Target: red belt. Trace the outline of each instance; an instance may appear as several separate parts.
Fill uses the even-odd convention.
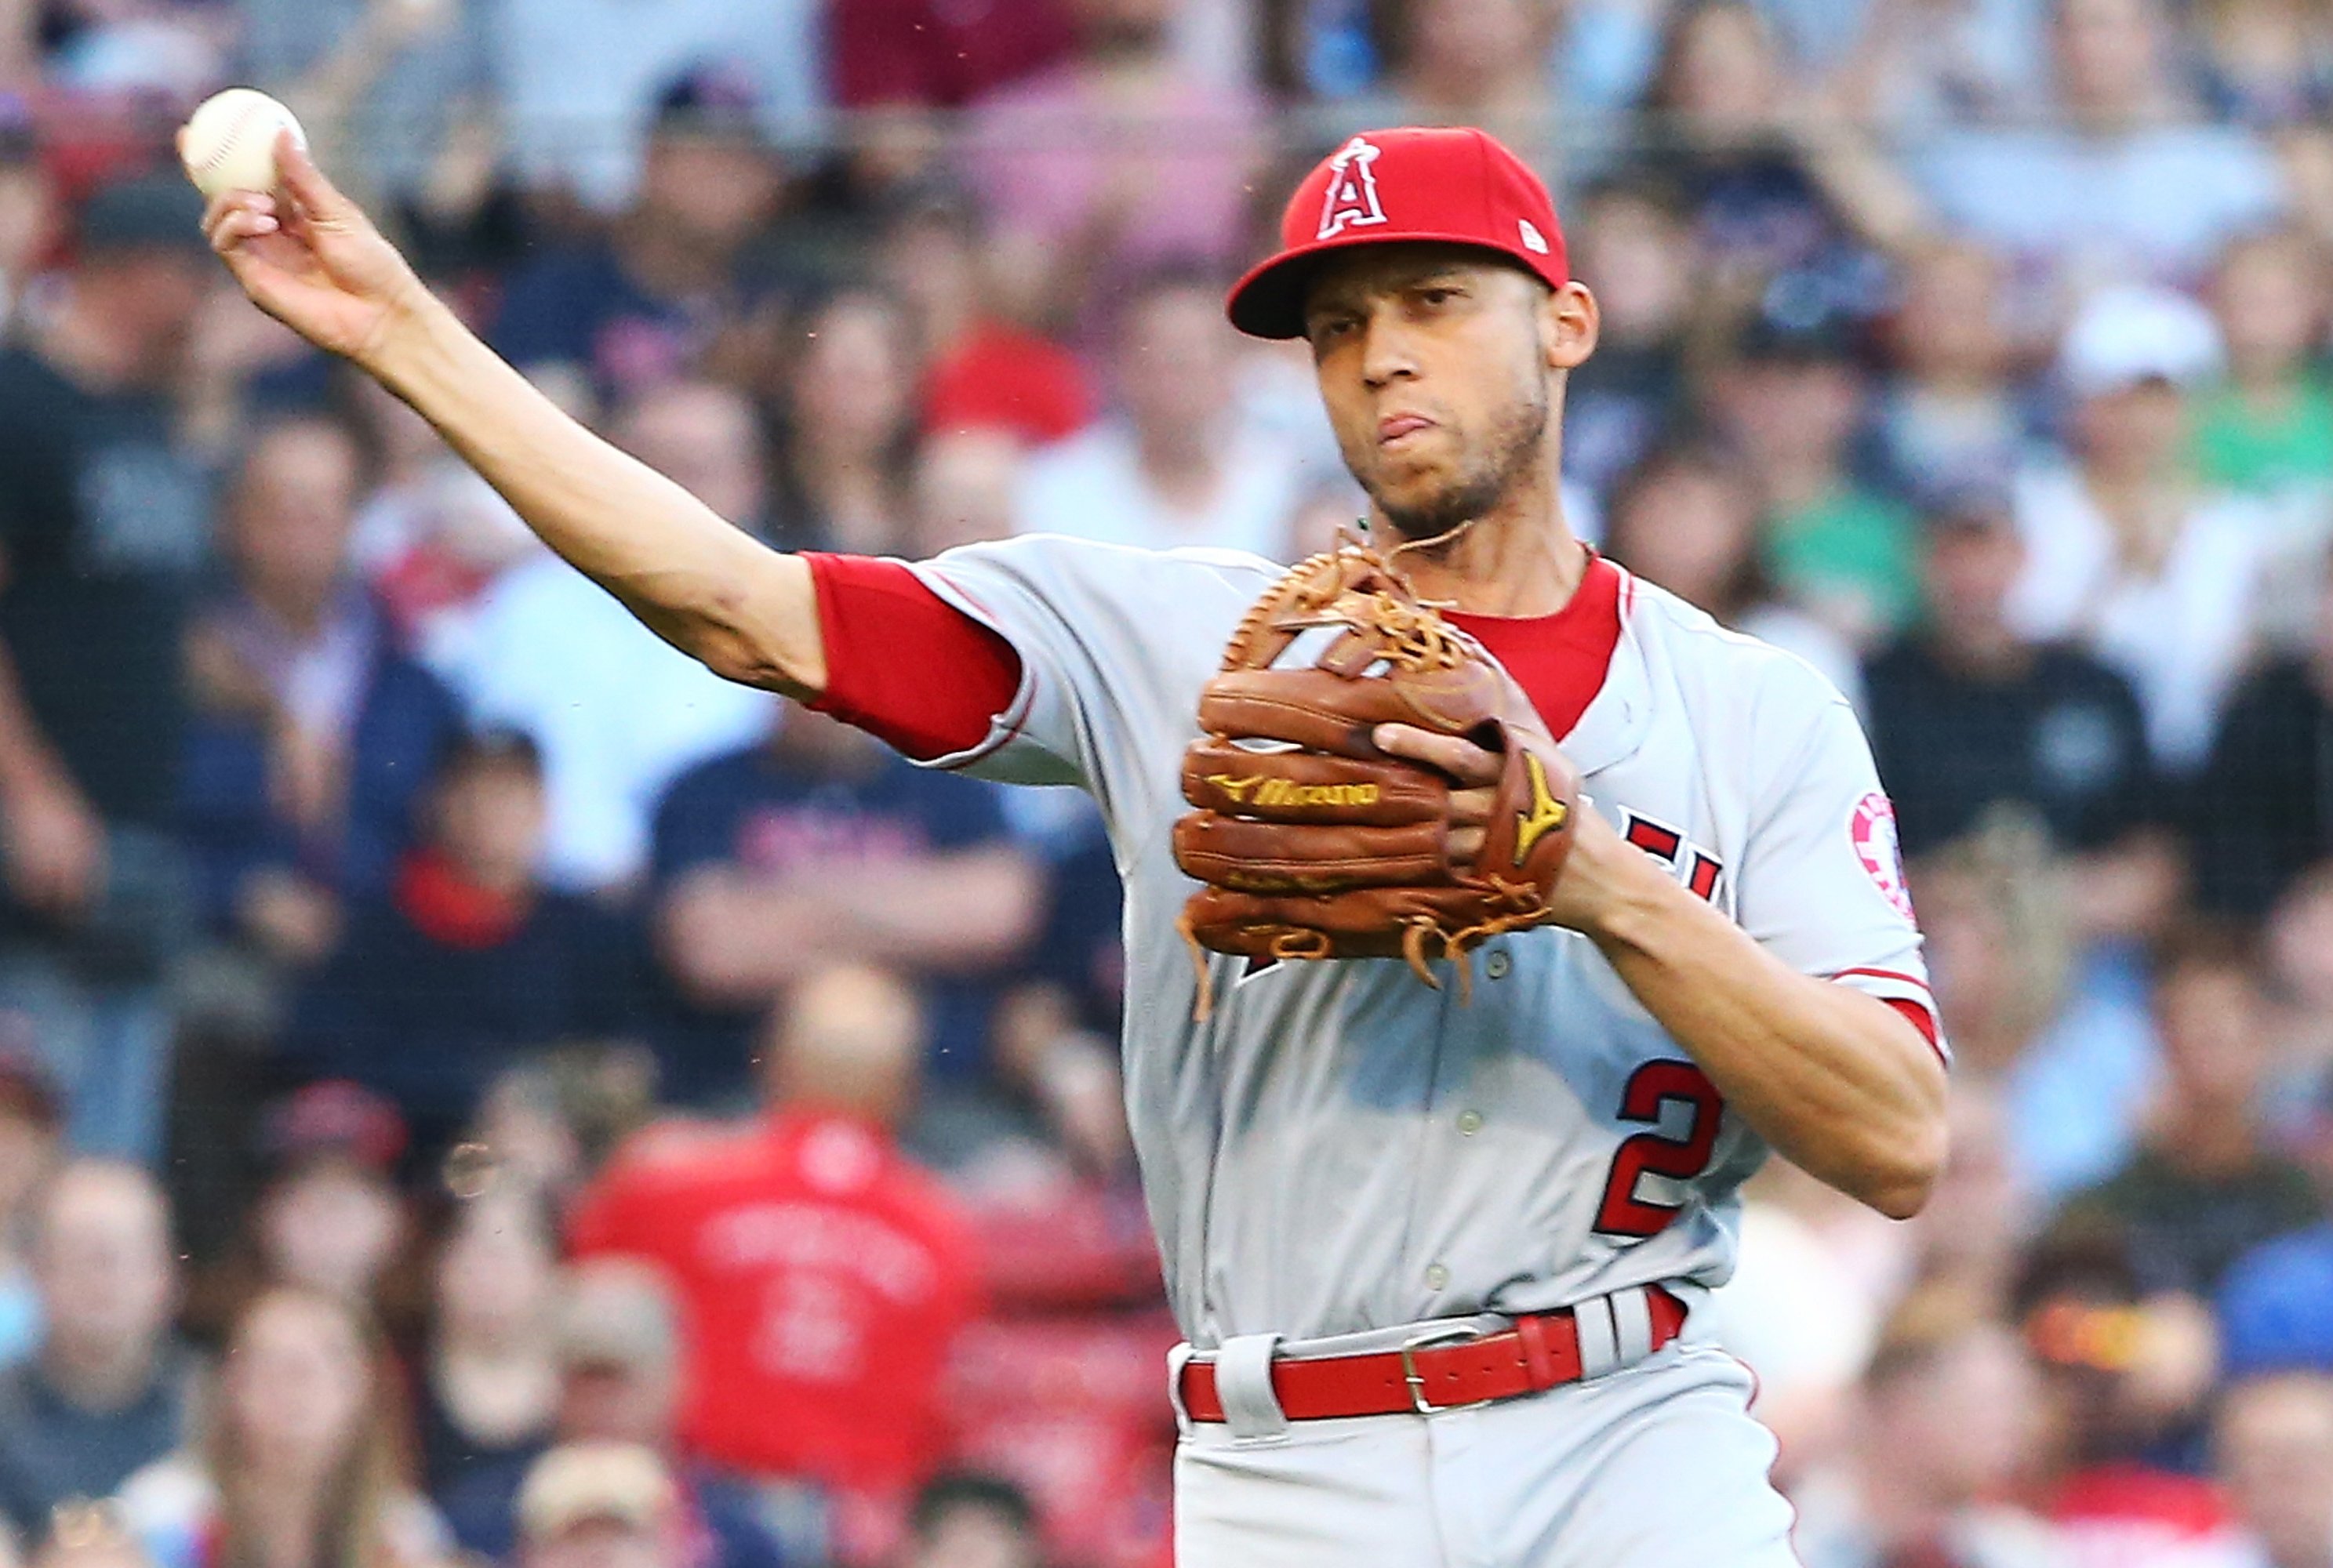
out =
[[[1512,1328],[1478,1337],[1463,1326],[1427,1335],[1393,1351],[1301,1360],[1274,1360],[1270,1368],[1272,1386],[1284,1416],[1295,1420],[1432,1411],[1502,1401],[1581,1380],[1583,1363],[1576,1319],[1569,1309],[1514,1318]],[[1182,1370],[1179,1392],[1185,1413],[1197,1422],[1224,1421],[1213,1362],[1193,1359]],[[1646,1291],[1651,1323],[1650,1348],[1656,1351],[1677,1338],[1686,1318],[1685,1305],[1665,1290],[1654,1286]]]

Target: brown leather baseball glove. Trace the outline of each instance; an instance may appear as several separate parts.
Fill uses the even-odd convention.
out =
[[[1428,985],[1438,985],[1428,960],[1463,955],[1490,936],[1541,922],[1570,844],[1579,781],[1519,686],[1483,646],[1416,597],[1384,556],[1350,545],[1294,567],[1243,618],[1200,701],[1202,736],[1186,751],[1182,792],[1194,808],[1173,830],[1176,864],[1205,885],[1187,901],[1181,928],[1195,947],[1267,960],[1403,957]],[[1377,725],[1391,722],[1461,737],[1506,759],[1482,846],[1469,862],[1450,849],[1453,780],[1436,770],[1382,752],[1370,739]]]

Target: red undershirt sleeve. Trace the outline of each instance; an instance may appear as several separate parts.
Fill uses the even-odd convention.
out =
[[[1021,683],[1022,664],[1016,651],[1002,636],[941,599],[901,561],[805,551],[815,588],[827,677],[823,693],[807,705],[871,733],[912,759],[926,760],[972,750],[987,739],[994,718],[1010,706]]]

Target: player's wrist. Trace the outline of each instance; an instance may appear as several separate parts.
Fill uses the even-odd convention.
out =
[[[432,368],[444,362],[452,345],[472,335],[452,311],[409,272],[383,305],[379,327],[350,356],[359,367],[403,397],[429,378]]]
[[[1660,932],[1675,918],[1684,889],[1647,855],[1613,836],[1594,844],[1581,843],[1566,868],[1566,881],[1580,895],[1571,924],[1609,957],[1623,951],[1649,951],[1656,944]]]

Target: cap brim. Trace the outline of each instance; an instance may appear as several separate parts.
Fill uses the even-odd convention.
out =
[[[1448,244],[1507,262],[1557,287],[1545,272],[1522,253],[1489,244],[1477,235],[1407,231],[1382,234],[1368,229],[1357,234],[1349,229],[1329,239],[1311,242],[1270,257],[1251,269],[1234,284],[1226,298],[1226,316],[1242,333],[1265,339],[1289,339],[1305,337],[1303,309],[1305,292],[1323,260],[1334,253],[1356,248],[1399,244]]]

